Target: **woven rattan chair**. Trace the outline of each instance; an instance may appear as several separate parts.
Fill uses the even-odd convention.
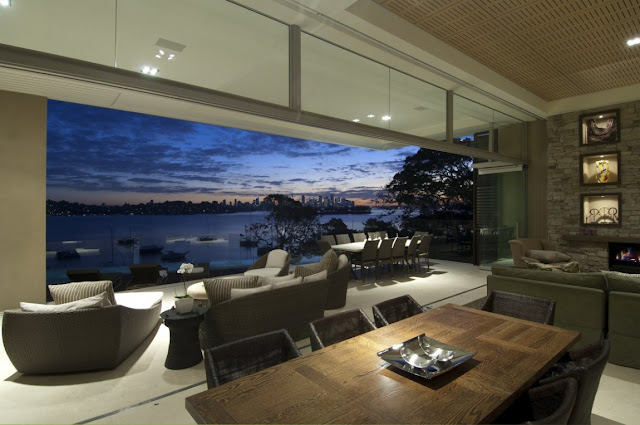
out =
[[[381,274],[381,266],[387,263],[392,271],[392,264],[393,260],[392,253],[393,239],[383,239],[379,241],[378,254],[378,258],[377,277],[379,278]]]
[[[361,309],[354,309],[311,321],[309,324],[310,330],[310,339],[312,350],[315,351],[328,346],[376,329],[375,325],[371,321]]]
[[[433,238],[433,235],[423,235],[421,240],[418,246],[418,266],[421,267],[420,259],[426,258],[427,262],[427,270],[430,270],[429,255],[429,251],[431,242]]]
[[[416,270],[416,261],[418,254],[418,245],[422,238],[422,236],[416,236],[414,235],[411,239],[405,253],[405,261],[409,267],[409,262],[411,262],[411,266]]]
[[[378,241],[366,241],[362,252],[357,256],[353,256],[351,260],[353,265],[357,265],[360,266],[360,270],[361,278],[364,283],[365,280],[365,274],[366,268],[372,266],[376,267],[376,272],[377,274],[378,260]]]
[[[208,388],[212,388],[270,367],[301,356],[301,354],[290,336],[286,330],[282,329],[277,331],[270,332],[246,338],[204,350],[205,368]]]
[[[540,382],[541,386],[568,377],[574,377],[578,382],[578,390],[577,397],[568,422],[570,424],[591,424],[591,413],[599,383],[610,353],[610,344],[608,340],[601,340],[596,342],[568,352],[559,362],[555,364]]]
[[[494,423],[503,423],[512,424],[516,423],[537,424],[567,424],[576,401],[578,390],[578,383],[575,378],[569,377],[548,384],[532,388],[509,407]]]
[[[354,242],[363,242],[366,240],[366,236],[365,233],[353,233],[353,236]]]
[[[379,303],[372,306],[372,310],[376,327],[379,328],[426,311],[414,298],[409,295],[404,295],[399,297],[387,300]]]
[[[337,244],[345,244],[350,243],[352,242],[350,237],[349,234],[340,234],[335,236],[336,238]]]
[[[555,300],[541,298],[520,294],[501,291],[491,291],[486,298],[480,310],[482,310],[517,318],[546,324],[553,325],[555,309]]]
[[[406,243],[408,239],[407,237],[396,237],[394,240],[392,250],[392,261],[391,270],[393,275],[394,269],[393,264],[397,264],[401,265],[406,274],[407,270],[405,259]]]

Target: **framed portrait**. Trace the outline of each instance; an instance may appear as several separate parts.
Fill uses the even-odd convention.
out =
[[[617,185],[620,181],[620,151],[606,152],[591,154],[585,154],[580,156],[580,181],[582,185]]]
[[[582,225],[589,226],[620,226],[621,218],[621,193],[615,193],[609,194],[605,193],[598,194],[585,194],[581,195],[581,207]]]
[[[617,143],[619,140],[619,109],[592,113],[579,116],[580,146],[589,145],[611,143]]]

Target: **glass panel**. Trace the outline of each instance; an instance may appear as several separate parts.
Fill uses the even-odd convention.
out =
[[[391,69],[391,89],[390,128],[396,131],[437,140],[446,139],[446,91],[442,89],[397,71]]]
[[[289,79],[288,62],[288,26],[226,1],[184,0],[179,2],[166,0],[137,0],[118,3],[117,48],[117,67],[139,72],[145,66],[159,70],[158,77],[283,105],[288,105],[288,83]]]
[[[114,66],[115,52],[115,20],[116,0],[110,0],[28,0],[14,0],[11,7],[0,10],[0,43],[110,66]]]
[[[498,261],[508,261],[512,259],[508,241],[524,234],[526,220],[525,207],[524,175],[523,171],[478,175],[476,182],[476,195],[475,204],[476,210],[475,219],[478,259],[480,266],[489,266]]]
[[[389,69],[384,66],[307,34],[302,34],[301,73],[302,109],[308,111],[346,120],[356,120],[360,123],[389,129],[389,121],[382,118],[390,113],[389,102]]]

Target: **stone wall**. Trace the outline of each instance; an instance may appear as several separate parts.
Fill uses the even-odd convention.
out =
[[[578,260],[583,271],[594,271],[608,269],[608,248],[607,237],[632,237],[640,239],[640,101],[615,105],[605,105],[601,108],[568,113],[551,117],[547,120],[548,144],[548,170],[547,179],[548,221],[548,237],[558,242],[560,250],[568,253]],[[613,109],[620,109],[620,139],[619,143],[579,146],[579,115]],[[601,193],[621,193],[620,220],[620,227],[581,226],[581,194],[598,194]],[[594,186],[581,186],[580,155],[611,151],[620,151],[621,159],[619,166],[620,178],[618,185]],[[566,235],[581,235],[581,228],[595,229],[596,235],[577,238],[567,240]]]

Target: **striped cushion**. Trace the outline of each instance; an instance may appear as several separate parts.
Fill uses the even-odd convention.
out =
[[[326,269],[325,265],[320,262],[314,263],[298,266],[295,269],[294,273],[294,277],[305,277],[311,275],[316,274]]]
[[[333,249],[328,250],[321,258],[320,263],[323,264],[324,268],[330,273],[336,270],[338,266],[338,257],[336,253]]]
[[[242,289],[255,288],[261,286],[258,276],[239,276],[241,277],[228,278],[211,278],[202,280],[209,300],[210,307],[211,306],[231,298],[231,288],[238,288]]]
[[[62,304],[94,296],[106,292],[108,300],[110,301],[112,305],[116,305],[112,281],[106,280],[104,281],[96,281],[74,282],[68,284],[48,285],[48,287],[55,304]]]

